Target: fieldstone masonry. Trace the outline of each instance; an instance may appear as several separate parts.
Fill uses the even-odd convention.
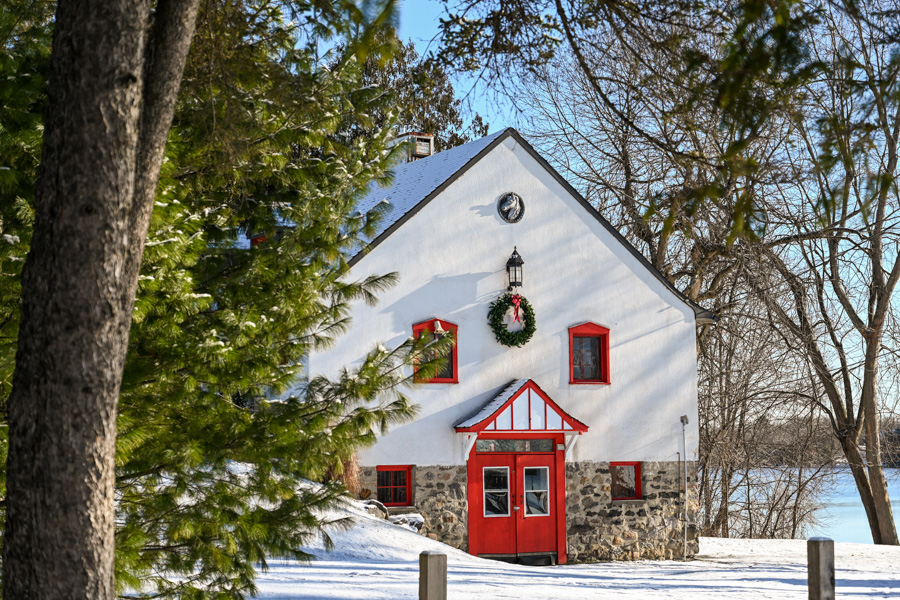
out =
[[[416,465],[412,470],[412,497],[410,505],[415,507],[415,511],[423,515],[425,519],[425,525],[421,532],[431,538],[465,551],[468,544],[466,466],[420,466]],[[361,486],[374,498],[376,494],[377,478],[375,467],[361,467]]]
[[[680,558],[683,552],[684,528],[688,529],[687,555],[691,558],[699,549],[696,528],[693,524],[696,514],[696,487],[696,462],[688,462],[688,482],[689,498],[686,523],[682,522],[681,462],[642,462],[641,467],[643,500],[611,501],[611,477],[608,463],[578,462],[566,464],[568,555],[569,561],[664,559]]]
[[[566,464],[568,561],[663,559],[681,558],[683,550],[683,530],[688,527],[687,556],[692,556],[699,550],[696,528],[693,524],[696,514],[696,463],[688,462],[688,523],[682,522],[681,464],[677,462],[642,462],[641,467],[643,500],[611,501],[611,478],[608,463],[578,462]],[[467,550],[467,494],[465,466],[414,466],[412,472],[412,498],[410,503],[425,519],[424,535],[462,550]],[[362,495],[374,498],[377,480],[375,467],[361,467]]]

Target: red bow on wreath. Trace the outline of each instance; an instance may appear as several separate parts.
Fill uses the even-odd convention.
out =
[[[514,307],[514,322],[521,322],[519,311],[521,300],[521,296],[518,294],[516,294],[511,297],[511,301]]]

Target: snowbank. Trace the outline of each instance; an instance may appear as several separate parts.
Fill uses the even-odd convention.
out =
[[[464,599],[488,598],[492,600],[532,598],[579,600],[588,598],[702,600],[721,600],[722,595],[739,600],[806,599],[806,542],[802,540],[742,540],[701,538],[699,557],[690,562],[651,561],[532,567],[506,564],[474,557],[368,514],[360,504],[352,504],[335,516],[353,516],[357,522],[348,530],[331,534],[336,550],[327,553],[321,543],[307,549],[320,559],[308,566],[292,561],[271,561],[269,571],[258,578],[260,597],[266,600],[323,600],[342,599],[389,600],[417,598],[418,554],[426,549],[447,553],[449,598]],[[847,543],[836,543],[837,594],[862,600],[900,597],[900,548]]]

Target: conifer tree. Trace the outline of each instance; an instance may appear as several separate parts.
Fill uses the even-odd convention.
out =
[[[380,213],[358,214],[354,204],[374,180],[387,181],[394,156],[386,147],[391,121],[374,128],[370,114],[387,111],[388,96],[364,83],[362,66],[369,59],[388,56],[393,46],[376,40],[396,9],[389,1],[376,12],[361,11],[354,3],[295,3],[224,0],[203,5],[169,140],[141,272],[120,399],[116,464],[116,588],[156,596],[241,598],[254,592],[253,576],[272,557],[307,558],[300,547],[324,531],[322,510],[343,498],[341,483],[309,484],[341,469],[342,461],[391,423],[409,418],[415,409],[401,393],[411,371],[403,366],[421,353],[412,340],[398,349],[373,348],[363,363],[331,380],[305,375],[301,365],[311,350],[323,351],[347,325],[348,302],[371,301],[396,278],[391,274],[348,282],[346,262],[376,225]],[[39,154],[41,105],[49,46],[50,13],[35,13],[32,22],[0,21],[0,28],[11,27],[0,61],[0,107],[0,157],[0,269],[0,373],[6,398],[17,324],[18,261],[28,247],[30,201]],[[318,54],[330,35],[347,41],[338,61]],[[369,128],[370,136],[350,137],[341,132],[349,121]],[[421,367],[439,369],[439,360]]]
[[[347,124],[353,135],[370,135],[370,129],[378,130],[393,122],[398,133],[409,132],[434,134],[435,152],[440,152],[485,136],[489,133],[489,126],[477,112],[466,125],[462,101],[457,97],[446,67],[433,61],[427,61],[419,55],[412,41],[404,43],[397,37],[393,28],[389,28],[380,37],[381,43],[393,46],[395,50],[387,56],[381,55],[369,56],[363,66],[363,82],[388,97],[385,105],[390,110],[376,111],[372,114],[372,124],[367,127],[356,124]]]
[[[30,244],[34,185],[40,158],[43,112],[46,100],[46,82],[50,45],[52,8],[42,3],[11,0],[6,8],[0,11],[0,71],[4,76],[0,78],[0,316],[0,404],[5,415],[6,400],[9,395],[19,319],[18,302],[21,291],[21,270]]]
[[[19,304],[22,268],[30,244],[34,185],[40,160],[42,117],[46,102],[46,83],[50,50],[52,6],[21,0],[11,0],[0,13],[0,127],[0,410],[4,423],[0,430],[0,464],[5,467],[8,449],[8,432],[5,426],[8,398],[11,391],[13,369],[19,325]],[[0,467],[0,497],[6,497],[6,470]],[[0,508],[5,511],[5,501]]]

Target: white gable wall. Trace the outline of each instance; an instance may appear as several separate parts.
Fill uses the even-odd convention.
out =
[[[424,465],[464,464],[463,443],[453,426],[476,412],[513,379],[531,378],[564,410],[591,428],[578,442],[568,460],[621,461],[675,460],[681,448],[681,415],[689,415],[687,434],[688,459],[698,459],[695,320],[693,311],[657,279],[513,138],[508,137],[355,265],[350,278],[398,271],[400,283],[385,293],[374,308],[360,303],[353,307],[353,325],[330,352],[310,357],[310,373],[334,376],[341,367],[357,363],[376,343],[396,347],[411,335],[413,324],[435,317],[458,324],[459,384],[419,384],[410,395],[421,407],[417,420],[396,426],[373,447],[360,452],[363,465],[419,464]],[[523,348],[509,348],[497,343],[487,322],[488,304],[507,290],[505,264],[515,245],[525,261],[523,294],[535,309],[537,332]],[[590,321],[610,328],[610,385],[569,385],[568,327]],[[517,224],[505,223],[496,212],[497,198],[512,190],[525,201],[525,217]]]

